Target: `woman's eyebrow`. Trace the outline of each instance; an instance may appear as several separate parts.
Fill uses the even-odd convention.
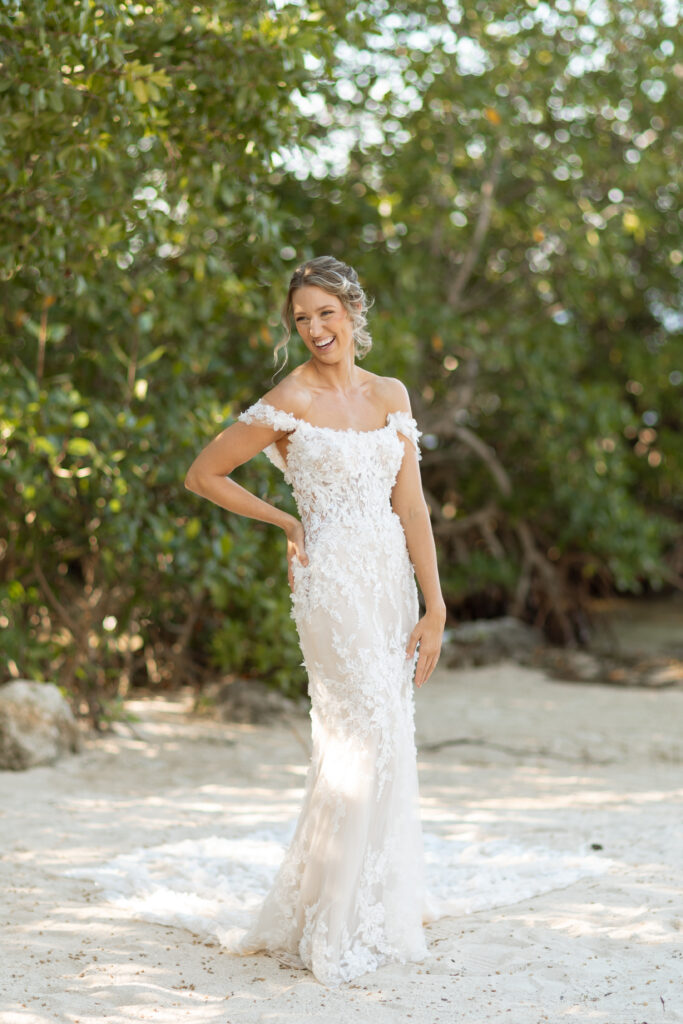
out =
[[[319,312],[328,308],[334,310],[335,306],[334,308],[331,304],[326,304],[319,307],[313,311]],[[294,316],[305,315],[305,312],[300,310],[300,311],[295,312]]]

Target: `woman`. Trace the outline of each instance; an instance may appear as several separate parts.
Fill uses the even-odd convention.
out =
[[[186,487],[232,512],[279,526],[285,532],[293,612],[309,679],[313,748],[303,805],[294,836],[272,888],[249,930],[227,944],[238,953],[268,950],[308,968],[325,984],[337,985],[389,961],[419,961],[427,954],[421,922],[428,915],[423,879],[422,837],[419,817],[412,682],[421,687],[431,675],[439,658],[446,611],[439,583],[434,542],[419,475],[418,434],[403,383],[362,370],[355,362],[371,347],[366,325],[367,301],[354,269],[327,255],[298,266],[292,278],[282,316],[288,326],[292,318],[310,357],[255,403],[201,452],[187,474]],[[250,493],[229,478],[231,472],[263,449],[293,488],[300,520]],[[425,614],[420,618],[413,568],[424,596]]]

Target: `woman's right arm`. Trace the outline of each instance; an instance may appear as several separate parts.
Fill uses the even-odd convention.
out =
[[[185,487],[195,493],[234,513],[275,525],[283,529],[288,539],[288,549],[287,554],[291,580],[291,560],[295,555],[305,566],[308,560],[305,554],[303,525],[295,516],[274,506],[253,494],[230,478],[230,473],[275,441],[285,436],[286,432],[274,430],[271,426],[236,422],[228,427],[202,450],[189,468],[185,480]]]

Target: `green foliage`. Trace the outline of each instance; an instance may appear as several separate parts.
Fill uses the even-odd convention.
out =
[[[531,526],[539,555],[571,578],[632,591],[681,581],[681,480],[683,476],[680,311],[682,250],[680,204],[680,120],[677,109],[676,18],[662,7],[616,0],[601,6],[494,2],[457,7],[444,3],[396,6],[391,29],[343,67],[346,103],[332,102],[320,117],[354,140],[346,166],[295,185],[283,179],[279,190],[290,211],[290,233],[308,254],[325,246],[342,256],[352,252],[377,300],[381,325],[385,317],[413,354],[412,393],[420,424],[433,438],[422,470],[437,521],[440,508],[457,512],[440,530],[449,597],[458,603],[477,585],[462,568],[467,562],[461,525],[486,505],[492,513],[467,533],[468,543],[495,560],[505,556],[523,573],[530,554],[517,535],[522,519]],[[389,373],[397,355],[390,344],[370,356],[367,364]],[[489,463],[463,440],[462,427],[481,441]],[[508,479],[507,492],[490,472],[493,462]]]
[[[241,648],[207,640],[212,629],[252,604],[255,624],[266,593],[244,594],[242,606],[225,605],[219,589],[250,586],[240,570],[258,563],[284,587],[284,540],[199,502],[182,488],[183,475],[196,453],[234,413],[234,405],[267,388],[273,347],[271,282],[283,280],[279,218],[266,182],[273,154],[309,131],[291,96],[313,84],[304,64],[308,47],[329,55],[332,43],[325,27],[289,8],[276,17],[267,3],[219,3],[204,11],[189,2],[87,6],[34,1],[0,8],[6,88],[0,92],[0,151],[4,173],[0,239],[0,292],[3,315],[0,409],[9,531],[4,551],[1,613],[7,627],[10,670],[60,679],[93,698],[104,688],[126,689],[136,679],[177,682],[195,666],[269,675],[282,686],[301,687],[302,674],[286,597],[266,607],[269,634],[253,632]],[[277,501],[290,500],[266,462],[245,474],[249,483]]]
[[[141,681],[168,685],[220,670],[262,676],[292,693],[305,681],[288,604],[284,539],[274,530],[227,514],[183,491],[182,479],[195,454],[241,407],[270,387],[279,302],[295,260],[330,251],[353,262],[376,301],[368,369],[405,379],[427,441],[422,470],[439,533],[445,587],[454,606],[485,587],[533,616],[543,600],[530,585],[525,606],[519,583],[535,575],[525,534],[568,581],[634,590],[676,578],[683,460],[681,347],[674,334],[680,299],[679,137],[671,18],[648,3],[606,2],[600,11],[580,5],[485,2],[461,10],[446,2],[375,4],[238,2],[62,3],[57,0],[6,0],[0,6],[0,308],[0,473],[8,526],[1,550],[0,613],[9,672],[56,679],[106,714],[105,698]],[[237,474],[250,490],[292,507],[281,478],[261,456]],[[491,506],[484,532],[468,520]],[[292,340],[290,366],[303,356]]]

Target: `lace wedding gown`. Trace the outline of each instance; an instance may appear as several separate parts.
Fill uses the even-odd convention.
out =
[[[239,416],[241,422],[264,424],[289,433],[286,464],[274,443],[265,452],[291,485],[305,532],[308,566],[294,562],[292,608],[309,681],[313,749],[303,804],[295,835],[256,922],[237,946],[238,951],[281,950],[297,956],[323,982],[335,985],[390,961],[422,960],[426,953],[422,924],[425,908],[422,837],[419,812],[412,684],[415,658],[406,659],[406,644],[419,616],[417,592],[401,522],[391,508],[390,497],[404,454],[404,438],[416,445],[420,433],[413,418],[401,411],[389,413],[385,427],[370,431],[316,427],[260,400]]]
[[[266,425],[289,433],[286,462],[274,443],[264,450],[291,486],[305,531],[309,565],[293,564],[292,610],[309,679],[312,728],[312,752],[301,810],[293,832],[270,829],[244,837],[191,839],[121,855],[102,867],[72,869],[70,874],[99,880],[111,898],[137,916],[186,926],[198,934],[211,934],[233,953],[272,952],[287,963],[308,968],[324,985],[335,986],[389,962],[421,961],[427,953],[422,923],[442,916],[504,905],[605,870],[608,864],[590,855],[575,856],[498,840],[461,844],[422,834],[418,798],[412,679],[416,660],[405,655],[408,638],[419,616],[417,591],[401,521],[391,508],[390,496],[408,444],[417,446],[420,433],[414,419],[401,410],[389,413],[384,427],[369,431],[317,427],[259,400],[238,417],[243,423]]]

